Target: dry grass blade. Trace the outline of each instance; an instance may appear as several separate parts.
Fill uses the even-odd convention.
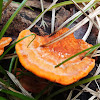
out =
[[[8,75],[11,79],[16,85],[17,86],[20,88],[23,94],[32,98],[33,98],[29,92],[24,89],[16,77],[11,73],[7,71],[6,71]]]
[[[43,11],[41,15],[39,16],[38,17],[33,23],[34,24],[32,24],[27,28],[28,30],[32,28],[42,17],[55,3],[59,0],[54,0],[54,1],[47,9]]]
[[[98,88],[98,89],[100,93],[100,87],[96,79],[95,82]]]
[[[55,22],[55,18],[56,8],[54,8],[52,9],[52,13],[51,26],[51,33],[55,32],[54,31]],[[54,1],[55,0],[53,0],[53,1]]]
[[[100,43],[100,30],[99,30],[97,38],[97,41],[95,42]],[[97,15],[96,18],[99,28],[100,28],[100,19]]]
[[[99,74],[100,72],[100,63],[99,65],[94,75],[94,76]]]
[[[4,56],[2,60],[5,59],[10,59],[14,57],[18,57],[17,54],[13,53],[14,54],[9,54]]]
[[[97,50],[95,53],[95,54],[100,53],[100,50]]]
[[[40,0],[42,12],[44,11],[43,2],[43,0]],[[45,16],[42,16],[42,21],[40,26],[41,26],[45,23],[43,23],[43,17]]]
[[[75,97],[70,100],[76,100],[83,92],[84,91],[80,91]]]
[[[89,36],[93,26],[93,24],[90,20],[89,22],[89,26],[85,34],[82,39],[82,40],[86,41],[88,37]],[[93,10],[94,9],[89,9],[88,11],[90,14]],[[85,6],[87,5],[83,2],[82,4]],[[93,18],[93,20],[94,20],[94,19]]]
[[[78,29],[89,21],[90,20],[86,17],[81,21],[68,31],[56,38],[45,44],[41,45],[41,47],[44,47],[54,43],[55,42],[56,42],[64,38],[74,32]],[[100,7],[98,7],[95,11],[89,14],[90,19],[91,18],[93,18],[97,15],[100,14]]]
[[[88,92],[94,96],[100,98],[99,92],[97,92],[83,85],[80,85],[80,87],[84,88],[82,90],[84,91],[81,91],[72,99],[70,100],[75,100],[85,91],[86,92]]]
[[[44,16],[42,16],[42,19],[40,27],[41,27],[42,25],[45,30],[47,25],[48,28],[48,26],[44,20],[44,18],[43,20]],[[40,1],[42,12],[44,11],[43,0],[40,0]]]
[[[91,55],[91,57],[99,57],[100,55],[100,54],[95,54]]]
[[[74,90],[71,90],[66,100],[71,100],[72,95],[73,91]]]
[[[84,86],[85,85],[80,85],[83,89],[84,87],[83,91],[84,89],[87,93],[88,92],[93,95],[99,98],[100,100],[100,97],[99,92],[97,92],[89,88]]]
[[[0,20],[1,22],[2,13],[3,1],[4,0],[1,0],[0,3]]]
[[[2,9],[3,12],[7,7],[12,1],[13,0],[8,0],[8,1],[4,6]]]
[[[14,92],[22,94],[20,92],[15,90],[12,88],[5,85],[4,83],[0,82],[0,86],[1,85],[6,89],[8,89]]]
[[[93,25],[93,24],[90,20],[89,22],[89,26],[87,30],[87,31],[82,39],[82,40],[86,41],[92,29]]]
[[[95,50],[91,55],[91,57],[95,57],[100,55],[95,52],[97,51],[99,47],[95,49]]]
[[[72,1],[75,5],[86,17],[95,25],[98,30],[100,30],[100,29],[96,23],[83,11],[77,3],[73,0]]]
[[[100,72],[100,63],[94,75],[95,76],[99,74]],[[72,100],[76,100],[76,98],[80,96],[83,92],[84,91],[79,92]],[[86,90],[90,84],[92,82],[90,82],[82,89],[85,90]]]
[[[87,100],[94,100],[96,96],[92,96]]]
[[[54,31],[56,32],[58,31],[63,27],[69,22],[82,13],[80,12],[82,11],[79,11],[73,15],[69,18],[61,25]],[[95,0],[92,0],[82,9],[85,10],[94,3]]]

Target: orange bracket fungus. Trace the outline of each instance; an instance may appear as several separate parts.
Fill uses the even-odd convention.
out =
[[[87,52],[81,54],[66,62],[60,66],[56,68],[53,66],[55,66],[63,61],[68,58],[79,52],[92,46],[92,45],[85,42],[81,39],[75,39],[74,35],[73,33],[61,40],[50,45],[46,47],[41,47],[39,46],[48,42],[62,34],[69,30],[67,29],[69,28],[64,28],[60,30],[57,33],[51,37],[45,36],[44,37],[40,36],[36,36],[36,37],[28,47],[27,46],[33,38],[33,36],[28,37],[16,44],[16,51],[18,55],[20,61],[23,66],[24,67],[28,70],[40,77],[50,80],[50,81],[59,83],[63,85],[68,85],[75,82],[84,77],[92,70],[95,64],[95,60],[90,57],[84,57],[84,56]],[[18,40],[28,35],[33,34],[28,30],[23,30],[19,35]]]
[[[4,47],[8,45],[9,45],[9,44],[12,40],[12,38],[8,37],[2,37],[0,40],[0,55],[2,55],[4,51]]]

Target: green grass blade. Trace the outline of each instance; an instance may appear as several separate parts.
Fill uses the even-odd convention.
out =
[[[28,0],[23,0],[23,1],[17,9],[10,18],[7,22],[3,28],[0,33],[0,40],[2,38],[9,26],[15,17],[21,9],[25,4],[27,1]]]
[[[84,57],[88,56],[90,54],[95,50],[97,49],[97,47],[92,49],[87,53],[86,53]]]
[[[3,78],[0,78],[0,82],[1,82],[7,86],[8,87],[10,87],[10,84],[2,79]]]
[[[100,47],[100,43],[98,44],[93,46],[82,51],[74,55],[63,61],[57,65],[56,64],[55,68],[58,67],[71,59],[79,55],[80,54],[81,54],[91,49],[94,49],[95,47],[95,49],[99,47]],[[88,53],[89,54],[92,52]]]
[[[1,20],[2,12],[3,0],[0,0],[0,22]]]
[[[31,29],[42,17],[48,10],[49,12],[49,9],[58,1],[56,0],[52,2],[50,6],[49,4],[49,7],[39,14],[33,22],[27,29]]]
[[[85,79],[83,80],[70,85],[60,89],[57,91],[53,93],[45,99],[48,100],[53,97],[65,91],[73,88],[78,86],[89,82],[100,78],[100,75],[95,75],[97,76],[94,76],[90,78]]]
[[[25,5],[26,7],[33,11],[35,10],[31,7],[27,5]],[[20,5],[21,3],[20,2],[12,1],[12,3],[15,3]],[[8,0],[3,0],[6,2],[8,2]]]
[[[34,33],[34,37],[30,42],[27,47],[29,47],[29,45],[33,42],[36,37],[36,35]]]
[[[8,100],[5,98],[0,96],[0,100]]]
[[[44,92],[45,94],[46,90],[50,88],[53,84],[51,81],[48,86],[47,86],[37,95],[36,95],[35,99],[38,100],[43,94]]]
[[[55,8],[67,5],[73,4],[73,2],[71,1],[67,1],[59,3],[58,3],[53,6],[49,9],[48,10],[46,9],[38,15],[31,25],[26,29],[30,29],[41,19],[40,16],[43,17],[41,16],[44,12],[44,14],[48,11],[53,9],[54,8]],[[75,0],[76,3],[88,2],[92,0]],[[100,1],[100,0],[96,0],[96,1]]]
[[[4,76],[8,77],[8,76],[4,68],[0,65],[0,71]]]
[[[68,23],[66,27],[68,27],[72,24],[82,15],[84,14],[82,13],[80,14],[69,23]],[[84,11],[84,12],[89,11],[87,10],[94,6],[97,2],[96,2],[91,5],[85,10]]]
[[[0,73],[2,73],[6,78],[7,79],[9,80],[9,78],[4,68],[0,65]],[[9,82],[8,81],[8,86],[10,86]],[[1,81],[4,83],[2,80]]]
[[[10,46],[0,57],[0,61],[12,48],[17,44],[17,43],[26,38],[35,34],[31,34],[29,35],[28,35],[19,40]]]
[[[19,58],[17,56],[16,58],[14,68],[14,72],[17,68]]]
[[[33,11],[35,10],[31,7],[26,5],[25,5],[26,7]]]
[[[22,100],[36,100],[34,99],[29,97],[22,94],[18,93],[8,90],[2,89],[0,92],[12,95],[13,96],[17,97]]]
[[[12,67],[16,57],[13,57],[11,60],[9,68],[9,72],[13,71],[12,70]],[[14,53],[16,53],[15,51]]]
[[[73,2],[71,1],[63,1],[65,2],[58,3],[51,7],[49,10],[51,10],[51,9],[63,6],[73,4]],[[92,1],[90,0],[73,0],[77,3],[88,2]],[[98,2],[100,1],[100,0],[94,0]]]

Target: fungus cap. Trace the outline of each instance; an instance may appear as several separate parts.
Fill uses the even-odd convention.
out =
[[[2,37],[0,40],[0,55],[2,55],[4,51],[4,47],[8,45],[9,45],[9,44],[12,40],[12,38],[8,37]]]
[[[40,77],[50,80],[50,81],[59,83],[63,85],[68,85],[75,82],[84,77],[92,70],[95,64],[95,60],[89,57],[82,58],[86,53],[86,52],[79,55],[75,57],[69,61],[68,61],[62,65],[56,68],[54,68],[54,66],[60,63],[66,59],[83,50],[88,48],[92,46],[92,45],[87,43],[80,39],[75,39],[74,35],[73,33],[61,40],[58,40],[60,41],[54,43],[49,46],[45,47],[40,47],[40,45],[44,44],[55,38],[64,33],[69,30],[67,29],[69,28],[64,28],[60,30],[57,33],[51,37],[45,36],[44,37],[40,36],[36,36],[36,37],[32,43],[28,46],[28,45],[33,38],[33,36],[28,37],[16,44],[16,51],[18,55],[20,61],[23,66],[24,67],[28,70]],[[28,30],[23,30],[19,35],[18,40],[28,35],[32,34],[33,33]]]

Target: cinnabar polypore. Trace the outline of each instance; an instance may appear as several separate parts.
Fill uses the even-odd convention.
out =
[[[4,47],[8,45],[9,45],[9,44],[12,40],[12,38],[8,37],[2,37],[0,40],[0,55],[2,55],[4,51]]]
[[[80,39],[75,39],[74,35],[73,33],[68,36],[65,38],[46,47],[40,47],[40,45],[44,44],[55,38],[64,33],[69,30],[67,29],[69,28],[64,28],[60,30],[57,33],[51,37],[45,36],[44,37],[40,36],[36,36],[36,37],[32,43],[28,46],[28,45],[33,38],[33,36],[28,37],[16,44],[16,51],[18,55],[20,61],[23,66],[24,67],[28,70],[40,77],[50,80],[50,81],[59,83],[63,85],[68,85],[75,82],[84,77],[92,70],[95,65],[95,60],[89,57],[85,57],[83,56],[87,53],[86,52],[79,55],[72,59],[60,66],[56,68],[54,68],[54,66],[60,63],[66,59],[79,52],[92,46],[92,45],[87,43]],[[23,30],[19,35],[18,40],[28,35],[32,34],[33,33],[28,30]]]

